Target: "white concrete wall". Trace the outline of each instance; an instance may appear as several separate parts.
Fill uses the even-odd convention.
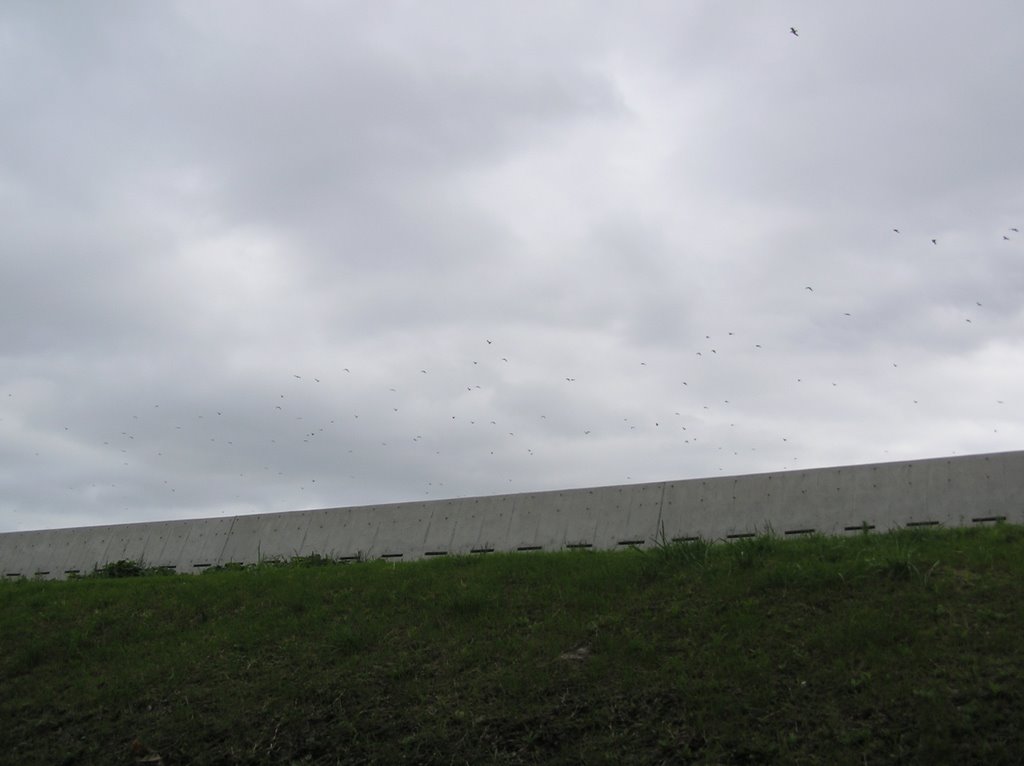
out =
[[[430,556],[571,548],[613,549],[695,538],[734,539],[772,530],[779,535],[842,534],[868,527],[881,531],[914,524],[956,526],[990,523],[997,518],[1024,524],[1024,451],[666,482],[206,519],[157,522],[0,534],[0,573],[5,577],[63,578],[72,572],[87,573],[95,567],[126,559],[190,574],[215,565],[319,554],[335,558],[412,560]]]

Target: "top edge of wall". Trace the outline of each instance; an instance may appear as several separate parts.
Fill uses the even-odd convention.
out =
[[[476,500],[493,500],[555,495],[564,492],[606,491],[617,488],[655,487],[686,482],[717,481],[741,478],[751,478],[799,473],[807,474],[849,469],[860,469],[874,467],[892,467],[900,465],[914,465],[985,458],[998,458],[1014,455],[1024,456],[1024,450],[1008,450],[997,452],[939,456],[915,459],[795,468],[740,474],[726,474],[619,484],[559,488],[488,495],[409,500],[355,505],[259,512],[232,516],[214,517],[196,517],[176,519],[152,519],[134,522],[119,522],[71,527],[59,527],[40,529],[0,532],[0,536],[25,534],[48,531],[85,530],[106,527],[124,528],[133,526],[158,523],[179,524],[189,524],[219,520],[230,524],[233,520],[255,516],[297,513],[305,513],[368,509],[387,509],[414,504],[436,505],[447,502],[464,502]]]

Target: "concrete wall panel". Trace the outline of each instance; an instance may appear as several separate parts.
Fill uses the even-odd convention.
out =
[[[823,519],[823,532],[840,534],[846,532],[853,532],[857,528],[863,529],[865,525],[877,527],[883,523],[888,510],[888,502],[884,490],[879,488],[878,483],[877,466],[864,466],[844,469],[842,475],[842,507],[829,514],[827,519]]]
[[[549,492],[542,493],[526,493],[517,497],[509,520],[507,542],[501,547],[505,550],[544,550],[545,544],[550,551],[556,544],[557,534],[554,528],[554,519],[551,527],[541,530],[541,521],[544,515],[553,513],[555,504]]]
[[[671,482],[665,486],[662,520],[666,540],[673,541],[701,538],[711,540],[732,538],[763,532],[768,516],[768,510],[764,504],[767,497],[767,478],[761,475],[754,477],[750,486],[737,482],[734,477],[721,477]]]
[[[663,481],[623,487],[609,487],[583,491],[588,492],[589,513],[595,517],[598,523],[594,540],[594,547],[600,549],[611,549],[652,545],[659,541],[660,525],[666,485]]]
[[[75,529],[56,529],[50,545],[50,558],[45,564],[41,563],[35,565],[38,570],[47,570],[58,573],[56,577],[63,577],[75,572],[85,573],[92,570],[94,562],[88,564],[84,570],[78,570],[75,565],[68,564],[73,551],[80,541],[87,534],[87,530]]]
[[[857,483],[861,475],[855,468],[820,469],[778,474],[779,504],[774,529],[781,534],[798,534],[800,530],[812,530],[817,533],[834,534],[858,521],[847,522],[844,514],[857,502],[859,492]],[[791,507],[797,510],[791,515],[787,514],[785,509]],[[845,513],[836,513],[842,508]]]
[[[325,554],[340,558],[367,558],[376,538],[379,519],[378,511],[385,506],[360,506],[360,507],[332,509],[329,517],[324,519],[323,540]],[[308,540],[316,530],[311,529]]]
[[[617,516],[621,511],[614,503],[608,502],[607,490],[593,489],[562,490],[552,497],[556,507],[555,511],[558,527],[555,534],[558,541],[551,546],[585,550],[595,546],[603,518]]]
[[[64,573],[64,564],[66,553],[70,546],[73,536],[65,530],[55,530],[48,533],[41,533],[24,548],[26,556],[21,565],[30,577],[62,577]]]
[[[148,524],[151,529],[147,542],[142,554],[142,560],[145,565],[161,567],[172,567],[176,569],[186,557],[186,548],[191,526],[194,522],[186,520],[179,521],[155,522]]]
[[[721,536],[725,533],[716,527],[715,511],[706,505],[704,487],[706,480],[684,480],[665,483],[658,534],[667,542],[689,540],[704,537],[709,538]]]
[[[973,519],[989,519],[1005,515],[1009,521],[1024,523],[1024,469],[1013,457],[1018,453],[1003,453],[994,455],[971,456],[966,458],[952,458],[947,460],[950,486],[960,489],[957,499],[958,507],[958,516],[962,516],[964,523],[980,523]]]
[[[148,537],[152,530],[152,524],[130,524],[111,528],[108,544],[101,565],[125,560],[138,562],[143,560]]]
[[[501,495],[489,497],[460,499],[452,502],[457,503],[457,510],[461,515],[456,538],[453,547],[455,553],[484,553],[494,551],[506,551],[514,549],[510,532],[516,504],[516,495]]]
[[[972,525],[974,518],[986,518],[996,515],[1003,515],[988,512],[994,507],[1006,508],[1008,484],[1004,484],[1002,461],[997,461],[991,466],[983,464],[979,466],[975,461],[948,459],[943,461],[944,469],[946,498],[944,502],[945,513],[959,525]],[[992,475],[994,467],[997,475],[994,481],[988,477],[979,482],[970,471],[977,471],[979,467],[988,475]]]
[[[779,512],[784,518],[774,520],[784,529],[774,528],[774,531],[783,533],[792,529],[811,528],[818,529],[824,525],[822,514],[837,507],[837,503],[841,502],[839,484],[840,478],[832,468],[827,470],[802,470],[777,474],[778,484],[781,488],[779,499],[780,508],[792,508],[793,512],[790,518],[785,518],[787,514]]]
[[[222,553],[225,547],[232,527],[237,518],[214,518],[197,520],[190,522],[188,534],[183,546],[183,554],[176,566],[178,572],[193,572],[224,563]]]
[[[726,501],[732,506],[732,519],[727,535],[761,533],[770,529],[779,535],[789,528],[803,529],[814,524],[814,505],[806,505],[796,509],[789,519],[785,518],[774,512],[771,502],[771,496],[775,481],[762,474],[748,477],[734,477],[719,479],[715,481],[723,495],[727,496]]]
[[[427,525],[422,535],[421,551],[424,556],[449,555],[453,553],[461,523],[461,509],[457,506],[451,506],[445,503],[424,503],[423,512],[429,515]]]
[[[264,514],[236,517],[217,560],[219,564],[248,562],[281,559],[287,560],[301,555],[310,521],[310,514],[302,512]]]
[[[507,531],[508,548],[519,550],[557,550],[563,548],[613,548],[631,544],[643,545],[653,542],[656,535],[661,508],[663,483],[518,494]]]
[[[517,503],[511,529],[522,530],[513,539],[517,547],[527,548],[536,546],[543,550],[558,550],[566,546],[592,546],[597,527],[597,521],[590,504],[592,497],[578,490],[565,490],[528,494]]]
[[[0,536],[0,561],[2,565],[0,576],[5,578],[14,577],[31,576],[27,570],[34,567],[32,552],[36,547],[34,544],[33,533],[29,532],[15,532]]]
[[[374,532],[372,540],[366,554],[368,558],[379,558],[413,560],[422,556],[423,548],[423,534],[431,513],[418,503],[379,506],[367,520]]]
[[[926,467],[916,462],[910,462],[893,467],[892,471],[875,471],[879,483],[884,492],[886,527],[904,526],[909,523],[925,523],[932,520],[930,516],[933,509],[928,508],[925,502],[927,495]]]
[[[305,512],[309,519],[307,530],[300,555],[309,556],[314,554],[338,559],[351,559],[357,557],[359,553],[358,547],[353,547],[348,529],[353,517],[349,509],[324,509]]]
[[[0,536],[0,559],[3,563],[3,569],[0,573],[4,578],[46,576],[59,577],[62,551],[59,543],[62,536],[60,530],[38,532],[21,532]],[[48,567],[52,567],[56,571],[51,575]]]
[[[950,486],[948,466],[945,461],[928,460],[915,463],[910,480],[922,494],[922,502],[908,514],[918,523],[927,524],[934,523],[947,526],[957,526],[960,515],[959,498],[961,493]]]
[[[993,493],[994,506],[989,508],[989,514],[1005,513],[1010,521],[1017,523],[1024,523],[1024,466],[1019,463],[1014,464],[1009,458],[1011,456],[1004,456],[1001,461],[1002,475],[998,491]]]
[[[63,563],[64,571],[87,574],[108,561],[106,553],[112,537],[116,532],[116,525],[104,525],[85,528],[79,531],[79,535],[69,535],[67,539],[63,541],[66,554]]]

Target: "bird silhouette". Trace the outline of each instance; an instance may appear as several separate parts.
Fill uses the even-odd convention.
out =
[[[790,33],[795,36],[799,36],[797,29],[793,27],[790,27]]]

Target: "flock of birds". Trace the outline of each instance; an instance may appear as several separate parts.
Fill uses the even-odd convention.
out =
[[[138,483],[164,490],[163,504],[183,489],[183,508],[205,493],[196,484],[214,482],[229,500],[242,506],[255,501],[249,492],[266,493],[269,484],[286,507],[346,504],[346,489],[387,482],[388,473],[420,475],[422,496],[457,496],[474,483],[448,479],[460,470],[482,475],[507,467],[504,492],[538,489],[532,482],[545,461],[528,461],[575,451],[584,457],[608,449],[641,454],[654,450],[674,454],[680,466],[687,465],[685,449],[695,456],[719,455],[718,471],[726,471],[727,457],[788,442],[793,451],[790,468],[800,463],[799,433],[753,434],[743,421],[752,410],[731,397],[744,395],[742,384],[730,392],[706,364],[728,364],[719,372],[748,376],[763,365],[770,369],[771,342],[729,329],[696,337],[691,349],[668,363],[664,356],[633,360],[633,370],[620,368],[543,370],[529,356],[529,350],[482,337],[461,356],[445,358],[430,366],[406,364],[387,381],[378,368],[364,369],[354,362],[312,374],[300,370],[284,375],[276,392],[255,381],[251,389],[222,395],[221,403],[196,409],[183,401],[136,403],[130,414],[60,425],[57,439],[47,439],[53,452],[34,451],[35,459],[60,461],[73,452],[87,457],[97,475],[65,489],[71,495],[105,501]],[[603,377],[633,381],[639,400],[612,404],[599,402]],[[841,380],[826,381],[821,370],[793,371],[791,398],[801,398],[800,385],[841,387]],[[621,475],[595,474],[589,484],[637,481],[627,467]],[[17,408],[16,394],[7,392],[8,408]],[[1008,242],[1020,230],[1011,226],[1003,236]],[[852,321],[854,313],[837,310],[837,315]],[[804,285],[805,294],[815,294],[815,285]]]
[[[63,487],[69,497],[106,504],[123,490],[125,499],[140,487],[164,491],[156,505],[185,508],[218,494],[242,507],[256,503],[255,495],[280,510],[317,504],[348,504],[348,488],[379,487],[400,474],[416,475],[423,496],[456,496],[475,483],[458,474],[493,474],[497,467],[507,468],[504,484],[517,491],[535,488],[543,458],[578,452],[584,462],[598,451],[668,452],[684,460],[688,448],[698,455],[731,455],[788,442],[794,449],[791,465],[802,460],[794,433],[754,434],[742,421],[748,412],[704,365],[729,359],[725,375],[756,376],[761,369],[774,369],[764,357],[772,355],[770,339],[747,337],[731,328],[697,335],[693,346],[674,361],[639,359],[632,369],[582,369],[546,370],[530,357],[530,349],[483,337],[460,355],[427,366],[407,364],[388,381],[378,367],[362,369],[357,362],[325,366],[322,372],[293,371],[279,376],[280,388],[270,392],[260,380],[231,393],[225,390],[218,404],[197,405],[181,399],[131,404],[131,411],[54,426],[31,455],[35,460],[64,461],[73,455],[93,473]],[[635,382],[636,400],[609,405],[601,387],[608,377]],[[791,400],[805,396],[798,386],[827,380],[819,370],[791,371]],[[10,390],[0,411],[0,426],[19,410],[18,396]],[[637,480],[626,470],[621,475],[593,474],[589,481],[597,485]],[[1011,225],[1000,236],[1011,243],[1021,230]],[[844,320],[855,320],[853,311],[839,311]],[[806,284],[803,291],[816,295],[815,284]],[[729,462],[723,459],[716,468],[724,473]],[[898,226],[891,233],[905,236]]]

